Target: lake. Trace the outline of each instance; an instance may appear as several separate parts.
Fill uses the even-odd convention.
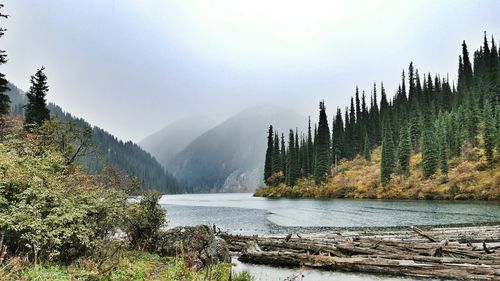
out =
[[[160,202],[167,210],[167,214],[169,227],[204,224],[215,225],[225,231],[242,234],[281,235],[291,233],[309,233],[338,230],[358,230],[370,228],[403,228],[412,225],[424,225],[477,224],[500,222],[500,202],[440,201],[365,200],[343,199],[277,199],[257,198],[248,193],[244,194],[192,194],[163,196]],[[350,273],[330,272],[315,270],[307,270],[304,274],[304,281],[349,280],[355,281],[366,280],[415,280],[407,278],[397,278]],[[301,269],[279,268],[242,264],[237,262],[236,270],[248,270],[256,277],[256,281],[281,281],[299,271]]]

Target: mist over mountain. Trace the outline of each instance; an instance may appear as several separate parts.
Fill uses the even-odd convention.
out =
[[[262,164],[264,159],[266,146],[266,133],[270,124],[274,125],[278,132],[288,134],[289,129],[301,124],[307,125],[307,119],[294,111],[280,107],[268,105],[261,105],[246,109],[199,136],[184,149],[169,161],[168,166],[174,175],[189,186],[192,192],[242,192],[253,191],[262,183],[263,173],[263,168]]]
[[[175,121],[149,136],[139,142],[139,145],[154,156],[158,161],[161,164],[168,169],[168,163],[176,154],[180,152],[195,139],[205,132],[214,127],[217,123],[217,121],[209,116],[203,116],[192,116]]]
[[[106,165],[120,169],[130,175],[138,177],[144,188],[157,190],[166,193],[181,193],[186,192],[184,188],[155,158],[131,141],[125,142],[117,138],[101,128],[94,126],[92,129],[92,141],[95,147],[95,152],[91,155],[85,156],[79,160],[90,172],[94,173],[98,172]],[[12,84],[9,84],[10,89],[7,93],[11,100],[11,110],[12,114],[23,116],[24,111],[23,107],[27,100],[24,92]],[[83,118],[78,118],[65,111],[60,107],[52,103],[48,103],[48,107],[52,114],[61,120],[74,122],[78,126],[92,127]]]

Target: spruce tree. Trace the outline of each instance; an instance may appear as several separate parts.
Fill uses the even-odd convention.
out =
[[[395,152],[391,128],[389,122],[384,122],[382,137],[382,144],[381,167],[381,181],[382,185],[386,184],[390,181],[391,175],[394,171],[395,167]]]
[[[442,174],[446,176],[448,175],[448,171],[449,169],[448,165],[449,151],[449,144],[448,144],[446,128],[447,126],[446,121],[443,117],[438,120],[438,131],[439,153],[439,166]]]
[[[0,116],[8,113],[10,109],[10,99],[6,92],[10,90],[8,86],[8,82],[3,73],[0,73]],[[0,50],[0,65],[6,64],[7,60],[7,56],[4,50]],[[4,34],[6,30],[6,29],[0,27],[0,39]],[[0,18],[7,18],[8,16],[4,14],[0,11]],[[2,4],[0,4],[0,9],[1,9],[5,6]]]
[[[50,118],[50,112],[47,107],[46,100],[46,95],[49,89],[47,82],[47,78],[44,72],[44,66],[37,71],[35,75],[31,76],[31,85],[29,90],[26,94],[28,101],[25,112],[25,124],[27,127],[34,126],[41,126],[44,122]]]
[[[286,175],[287,161],[286,148],[285,144],[285,140],[284,133],[282,133],[281,136],[281,147],[280,151],[281,167],[281,171],[282,171],[284,175]]]
[[[410,167],[411,147],[411,143],[410,134],[408,126],[402,126],[401,128],[399,145],[398,148],[398,158],[399,170],[402,175],[406,177],[408,177],[410,173]]]
[[[273,138],[274,134],[273,131],[273,127],[274,126],[270,125],[268,131],[267,144],[267,148],[265,157],[264,176],[264,182],[268,182],[267,181],[272,174],[273,170],[273,148],[274,142]]]
[[[330,167],[329,164],[330,138],[329,128],[324,101],[320,102],[320,109],[318,129],[318,133],[316,149],[315,177],[316,184],[320,184],[320,183],[325,181]]]
[[[297,161],[296,148],[294,131],[290,129],[289,138],[289,143],[287,155],[287,163],[286,184],[289,186],[294,186],[298,177],[297,170],[297,165],[298,165]]]
[[[484,142],[485,154],[488,162],[491,168],[493,166],[494,156],[494,150],[496,141],[495,138],[496,134],[495,121],[491,104],[488,99],[486,99],[483,111],[484,130],[483,134]]]
[[[434,133],[434,127],[430,119],[429,114],[425,114],[424,120],[424,126],[422,136],[422,164],[423,174],[425,178],[429,178],[431,176],[435,174],[438,164],[438,152],[435,134]]]
[[[364,144],[364,156],[365,160],[370,161],[371,161],[371,146],[369,138],[367,133],[365,131]]]
[[[277,173],[281,171],[282,164],[281,161],[279,145],[279,138],[278,133],[275,133],[274,136],[273,150],[272,159],[272,174]]]

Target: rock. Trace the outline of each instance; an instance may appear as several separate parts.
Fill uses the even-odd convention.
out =
[[[211,230],[209,226],[203,225],[195,226],[178,227],[165,231],[160,232],[153,251],[162,256],[168,256],[172,257],[184,253],[185,259],[188,263],[188,266],[198,270],[215,263],[222,262],[230,262],[231,260],[227,246],[224,240],[216,236]]]

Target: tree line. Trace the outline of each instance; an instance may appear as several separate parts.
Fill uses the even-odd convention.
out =
[[[373,148],[382,147],[380,166],[382,184],[386,184],[394,174],[408,177],[410,172],[410,159],[412,154],[422,153],[422,170],[424,177],[429,178],[439,171],[446,177],[448,170],[448,160],[460,155],[464,144],[482,148],[490,168],[495,164],[495,150],[500,151],[500,52],[493,37],[489,40],[485,31],[483,44],[474,52],[471,60],[465,40],[462,44],[462,51],[458,59],[458,79],[456,84],[446,76],[421,74],[411,61],[407,70],[402,71],[400,83],[393,98],[388,97],[383,83],[374,83],[369,99],[364,91],[360,92],[357,87],[348,107],[343,110],[338,107],[329,127],[324,100],[319,103],[319,122],[312,127],[311,120],[306,133],[291,129],[285,144],[285,134],[274,131],[271,125],[268,131],[268,141],[264,169],[264,180],[269,186],[282,182],[292,187],[300,177],[314,177],[316,184],[323,182],[334,171],[341,159],[351,160],[359,155],[370,161]]]

